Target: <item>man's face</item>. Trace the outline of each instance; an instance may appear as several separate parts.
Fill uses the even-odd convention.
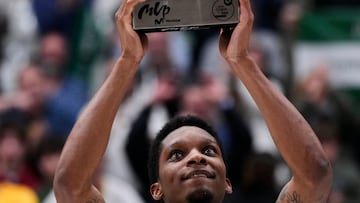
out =
[[[151,192],[154,198],[158,200],[163,199],[166,203],[203,202],[209,202],[218,203],[222,202],[225,192],[230,193],[232,192],[230,181],[226,177],[226,170],[220,149],[214,137],[200,128],[188,126],[184,126],[170,133],[162,142],[162,151],[159,160],[159,180],[151,186]]]

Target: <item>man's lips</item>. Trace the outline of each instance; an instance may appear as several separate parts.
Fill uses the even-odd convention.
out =
[[[188,173],[181,177],[181,180],[186,180],[196,178],[208,178],[213,179],[217,176],[215,174],[205,170],[195,170]]]

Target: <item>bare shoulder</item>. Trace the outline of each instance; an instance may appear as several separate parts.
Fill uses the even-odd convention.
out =
[[[327,199],[328,195],[326,194],[316,193],[318,192],[313,191],[313,193],[309,193],[309,192],[305,190],[305,191],[291,187],[291,185],[286,185],[282,190],[280,194],[276,203],[326,203],[328,198]]]

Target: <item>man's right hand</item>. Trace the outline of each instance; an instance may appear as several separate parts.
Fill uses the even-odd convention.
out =
[[[136,5],[146,0],[122,0],[122,3],[120,7],[117,11],[115,17],[117,29],[120,41],[122,52],[121,57],[124,58],[133,60],[139,64],[145,54],[147,47],[147,39],[146,35],[142,33],[138,33],[133,30],[132,21],[132,13]]]

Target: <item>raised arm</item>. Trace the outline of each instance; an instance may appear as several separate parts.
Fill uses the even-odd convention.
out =
[[[332,170],[328,161],[325,156],[319,141],[311,128],[302,116],[297,110],[271,83],[264,75],[256,64],[248,55],[247,49],[254,18],[251,9],[250,0],[240,0],[240,7],[241,11],[240,22],[233,31],[223,29],[220,34],[219,45],[220,51],[223,57],[227,60],[233,71],[242,81],[249,91],[255,101],[263,116],[271,133],[271,135],[283,158],[291,170],[293,175],[291,179],[283,189],[279,197],[277,202],[296,203],[325,203],[331,190],[332,174]]]
[[[145,52],[147,44],[146,36],[137,34],[132,28],[131,19],[131,14],[135,5],[144,0],[123,0],[121,5],[116,14],[116,22],[122,50],[121,55],[107,79],[87,105],[79,117],[70,134],[64,147],[56,172],[54,183],[54,187],[56,198],[58,203],[104,202],[103,198],[98,190],[92,185],[92,178],[101,160],[106,149],[111,129],[115,115],[132,79]]]

